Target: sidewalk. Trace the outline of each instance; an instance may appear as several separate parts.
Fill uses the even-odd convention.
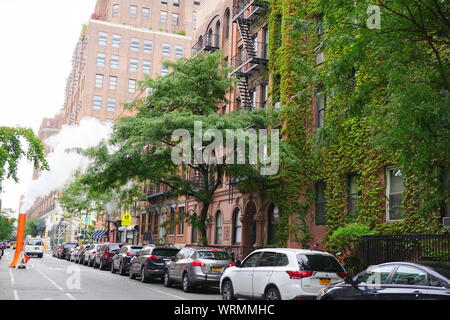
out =
[[[6,249],[4,255],[0,261],[0,300],[14,300],[14,294],[11,273],[9,266],[15,250],[10,249]]]

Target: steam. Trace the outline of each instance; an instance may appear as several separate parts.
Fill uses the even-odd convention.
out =
[[[66,183],[70,182],[75,172],[79,171],[83,172],[86,168],[89,162],[87,158],[75,152],[68,152],[67,149],[78,148],[87,148],[97,145],[102,139],[106,139],[110,135],[112,126],[109,124],[100,122],[97,118],[85,118],[80,121],[79,125],[71,126],[64,125],[59,133],[46,139],[45,143],[51,146],[54,150],[46,157],[50,168],[50,171],[43,171],[39,179],[32,181],[28,190],[25,194],[23,202],[23,212],[27,211],[33,204],[38,197],[44,196],[55,190],[63,188]]]

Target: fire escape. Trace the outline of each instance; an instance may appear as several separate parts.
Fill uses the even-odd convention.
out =
[[[238,85],[242,107],[246,109],[254,109],[254,103],[250,94],[248,83],[249,77],[260,70],[266,67],[268,63],[267,54],[267,44],[256,42],[255,38],[252,34],[251,27],[268,8],[268,3],[264,1],[250,0],[237,0],[233,8],[233,22],[238,25],[239,32],[243,41],[243,47],[231,60],[233,70],[230,74],[238,76]]]

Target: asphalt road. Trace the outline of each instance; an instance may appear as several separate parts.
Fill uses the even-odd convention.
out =
[[[178,285],[167,289],[161,282],[143,283],[139,280],[131,280],[126,276],[121,276],[117,274],[113,274],[109,271],[104,271],[58,259],[46,253],[42,259],[36,258],[31,258],[26,269],[14,269],[8,267],[14,253],[13,249],[5,250],[5,254],[0,261],[0,300],[132,300],[221,300],[218,288],[212,288],[205,290],[198,290],[192,293],[184,293]]]

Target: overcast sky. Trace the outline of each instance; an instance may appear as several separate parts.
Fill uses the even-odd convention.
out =
[[[14,126],[31,127],[36,135],[43,117],[53,117],[62,107],[64,99],[64,92],[66,80],[70,72],[72,54],[83,24],[87,22],[95,7],[96,0],[0,0],[0,126]],[[18,185],[11,181],[5,182],[3,187],[4,191],[0,196],[3,208],[11,208],[18,211],[20,195],[26,192],[32,175],[32,166],[22,161],[19,174],[21,181]]]

